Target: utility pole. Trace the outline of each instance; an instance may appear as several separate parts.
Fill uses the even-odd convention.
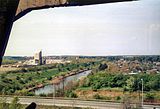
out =
[[[141,103],[142,107],[143,109],[143,79],[141,79],[142,85],[142,100],[141,102],[142,104]]]
[[[56,88],[55,84],[53,84],[53,109],[55,109],[55,98]]]
[[[138,102],[139,108],[141,105],[141,101],[140,92],[141,88],[140,90],[140,84],[138,80],[138,100],[139,104]]]

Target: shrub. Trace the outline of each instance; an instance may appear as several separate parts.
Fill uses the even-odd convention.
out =
[[[117,101],[121,100],[121,98],[122,97],[118,96],[116,98]]]
[[[93,86],[92,84],[92,89],[96,91],[96,90],[101,88],[101,83],[100,82],[96,82]]]
[[[43,93],[38,96],[44,97],[48,96],[47,95]]]
[[[65,94],[65,96],[71,98],[77,98],[78,97],[77,94],[72,91],[68,90],[70,91],[66,91]]]
[[[151,93],[148,92],[145,97],[147,100],[154,100],[155,98],[155,94]]]
[[[104,99],[110,100],[112,98],[108,97],[101,96],[98,94],[93,95],[93,98],[96,99],[101,99],[106,100]]]
[[[27,72],[27,71],[24,67],[23,69],[22,67],[21,72]]]
[[[92,96],[94,97],[92,98],[97,99],[101,99],[101,96],[98,94],[96,94]]]
[[[8,109],[9,108],[9,104],[6,102],[6,98],[1,97],[0,100],[0,109]]]
[[[104,70],[108,68],[108,65],[106,64],[100,64],[99,68],[97,69],[101,70],[99,71]]]
[[[48,77],[47,80],[52,80],[52,77]]]
[[[11,103],[9,107],[9,109],[21,109],[22,108],[21,104],[17,103],[19,102],[19,98],[18,97],[14,97],[14,98]]]
[[[72,98],[77,98],[78,97],[76,93],[72,92],[72,94],[71,92],[69,97]]]
[[[28,91],[27,96],[33,96],[36,95],[32,92],[29,92]]]

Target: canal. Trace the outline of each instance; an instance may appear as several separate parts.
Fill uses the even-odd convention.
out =
[[[35,95],[45,94],[47,94],[45,95],[50,94],[55,92],[55,87],[57,90],[57,86],[60,90],[61,89],[67,85],[71,82],[74,81],[75,82],[79,80],[84,77],[88,76],[91,72],[91,70],[86,70],[88,71],[81,72],[71,76],[69,76],[65,78],[64,77],[64,81],[62,81],[57,85],[51,84],[53,85],[47,85],[41,88],[35,90]]]

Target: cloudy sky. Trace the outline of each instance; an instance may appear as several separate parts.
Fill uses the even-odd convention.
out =
[[[139,1],[118,3],[108,4],[95,5],[79,7],[69,7],[53,8],[33,11],[29,13],[14,23],[13,27],[5,55],[24,56],[29,56],[33,55],[36,51],[43,50],[44,55],[107,55],[160,55],[160,0],[141,0]]]

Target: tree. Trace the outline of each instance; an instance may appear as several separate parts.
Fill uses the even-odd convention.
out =
[[[101,70],[99,71],[104,70],[108,68],[108,65],[105,63],[106,64],[100,64],[99,68],[97,69]]]
[[[94,97],[92,98],[97,99],[101,99],[101,96],[98,94],[96,94],[92,96]]]
[[[155,95],[152,93],[150,92],[145,95],[147,96],[145,96],[147,100],[154,100],[155,99]]]
[[[20,77],[18,76],[17,75],[16,80],[20,80]]]
[[[8,104],[6,102],[6,98],[2,97],[0,99],[0,109],[8,109]]]
[[[47,80],[52,80],[52,76],[48,77],[47,76]]]
[[[135,79],[132,75],[129,79],[128,78],[126,82],[127,86],[126,84],[126,89],[130,91],[133,91],[134,83]]]
[[[14,97],[9,107],[9,109],[21,109],[22,107],[23,106],[19,103],[17,102],[19,102],[19,98],[18,97]]]

